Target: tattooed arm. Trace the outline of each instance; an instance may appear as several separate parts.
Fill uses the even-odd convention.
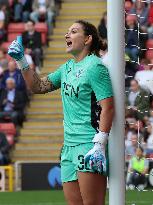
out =
[[[53,84],[49,81],[47,76],[42,78],[40,78],[38,74],[31,69],[29,69],[25,71],[22,71],[22,74],[24,78],[28,88],[34,93],[37,94],[42,94],[56,90],[56,89]]]

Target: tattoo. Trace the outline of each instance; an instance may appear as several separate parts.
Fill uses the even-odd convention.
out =
[[[40,78],[38,74],[34,72],[33,75],[34,82],[33,83],[32,91],[37,94],[42,94],[56,90],[55,86],[48,80],[48,77],[46,77]]]

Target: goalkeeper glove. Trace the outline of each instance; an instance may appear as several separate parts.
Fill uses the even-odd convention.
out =
[[[85,156],[85,163],[89,163],[91,169],[100,173],[105,173],[106,175],[107,169],[106,164],[105,147],[107,143],[108,137],[108,133],[102,132],[100,131],[99,133],[95,134],[94,138],[93,138],[92,142],[94,142],[94,147],[90,150],[89,151]]]
[[[8,49],[8,55],[9,55],[14,59],[15,59],[16,62],[19,69],[24,70],[28,70],[29,68],[29,66],[26,59],[24,55],[24,49],[22,43],[22,36],[17,36],[17,39],[12,42]]]

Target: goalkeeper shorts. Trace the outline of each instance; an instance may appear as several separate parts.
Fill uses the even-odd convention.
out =
[[[84,157],[87,153],[87,152],[93,148],[94,144],[94,143],[90,142],[92,143],[87,143],[81,144],[74,146],[70,146],[64,145],[61,151],[61,177],[62,183],[67,182],[74,181],[78,179],[77,173],[80,172],[88,172],[97,173],[90,169],[89,164],[86,164],[84,161]],[[108,159],[107,162],[107,173],[102,175],[108,176]],[[108,152],[106,152],[106,158],[108,158]]]

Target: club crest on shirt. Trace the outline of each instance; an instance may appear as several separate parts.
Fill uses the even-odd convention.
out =
[[[79,78],[80,78],[82,73],[83,73],[83,69],[80,70],[76,73],[76,77]]]
[[[71,71],[72,70],[70,66],[69,70],[67,70],[67,74],[69,74]]]

